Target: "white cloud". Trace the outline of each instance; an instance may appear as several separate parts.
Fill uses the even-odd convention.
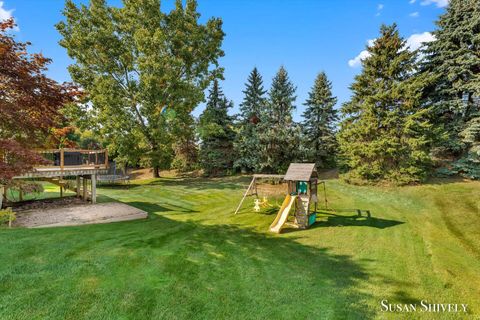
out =
[[[377,9],[377,14],[376,12],[375,16],[380,16],[381,14],[382,9],[383,11],[384,6],[383,4],[378,4]]]
[[[425,32],[423,33],[417,34],[413,34],[407,38],[406,42],[406,46],[411,50],[416,50],[422,47],[424,43],[430,42],[436,39],[435,38],[430,32]]]
[[[409,3],[411,4],[413,4],[417,1],[415,0],[410,0]]]
[[[348,61],[348,65],[351,67],[356,67],[361,66],[361,63],[362,61],[370,56],[370,54],[367,50],[363,50],[354,58]],[[367,42],[368,46],[372,46],[374,43],[375,39],[370,39],[372,40],[367,40]]]
[[[449,4],[449,0],[424,0],[420,3],[423,7],[424,6],[432,4],[436,4],[437,7],[441,8],[445,7]]]
[[[406,41],[406,46],[409,50],[413,51],[418,49],[422,47],[424,43],[426,43],[435,40],[435,37],[429,32],[426,32],[418,34],[413,34],[408,37]],[[362,61],[370,56],[370,54],[367,50],[363,50],[354,58],[348,61],[348,65],[353,68],[353,67],[357,67],[361,66]],[[367,41],[368,46],[373,46],[375,39]]]
[[[6,10],[4,7],[4,2],[2,1],[0,1],[0,20],[6,20],[12,17],[12,14],[13,10]]]
[[[415,17],[413,18],[419,17],[419,12],[417,11],[415,12],[413,12],[408,15],[411,17]]]

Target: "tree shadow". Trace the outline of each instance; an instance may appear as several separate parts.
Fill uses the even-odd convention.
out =
[[[245,189],[252,177],[244,176],[235,176],[233,177],[214,178],[194,177],[186,177],[164,178],[151,179],[148,181],[132,181],[126,184],[101,184],[99,187],[112,190],[123,190],[140,188],[146,186],[182,187],[183,187],[195,190],[227,190],[225,189],[234,190]]]
[[[467,182],[471,182],[472,180],[456,175],[457,176],[445,177],[432,177],[423,183],[425,185],[443,185],[456,183]]]
[[[324,211],[318,211],[317,214],[317,219],[316,223],[311,226],[311,228],[326,227],[350,226],[367,227],[372,227],[382,229],[393,227],[397,225],[404,224],[404,222],[395,220],[391,220],[373,217],[358,216],[358,214],[350,215],[340,215],[335,213]],[[351,210],[342,210],[342,212],[346,212],[357,211],[355,208]],[[323,218],[326,217],[326,220],[318,220],[319,218]]]
[[[350,256],[337,254],[326,248],[301,244],[293,237],[279,237],[257,232],[253,229],[230,225],[205,225],[191,221],[181,222],[153,214],[151,219],[109,224],[50,229],[23,230],[2,234],[3,240],[11,244],[12,250],[4,250],[2,257],[10,270],[28,270],[28,272],[13,272],[2,278],[0,289],[7,288],[17,303],[6,305],[3,311],[11,314],[22,311],[32,315],[39,314],[47,307],[51,316],[79,318],[85,315],[86,310],[94,310],[96,318],[132,318],[147,319],[159,317],[187,319],[212,318],[263,319],[350,318],[365,319],[374,317],[375,312],[368,302],[376,298],[361,288],[369,281],[368,262],[357,263]],[[144,203],[136,203],[140,208],[158,210],[161,206],[146,207]],[[35,291],[30,290],[32,281],[41,283]],[[76,296],[82,303],[70,304]],[[63,294],[58,297],[59,289]],[[26,231],[30,236],[24,237]]]
[[[150,202],[132,201],[131,202],[125,201],[124,203],[140,209],[150,213],[163,213],[167,212],[184,213],[196,213],[200,211],[195,210],[181,206],[170,203],[166,203],[163,205],[158,205],[160,204]]]
[[[252,318],[251,310],[257,310],[254,318],[319,318],[328,314],[330,318],[370,318],[375,312],[367,307],[366,300],[371,299],[369,295],[357,289],[359,283],[368,280],[368,275],[364,268],[346,255],[335,255],[325,248],[312,247],[300,244],[293,238],[282,238],[256,232],[252,229],[230,225],[205,226],[192,221],[178,222],[158,215],[151,226],[156,231],[148,232],[144,230],[140,233],[131,233],[117,244],[121,251],[151,250],[176,259],[166,261],[167,272],[174,272],[175,288],[170,288],[176,295],[180,290],[185,299],[194,304],[200,303],[198,297],[189,297],[191,286],[202,292],[209,292],[211,297],[217,297],[218,304],[210,301],[209,306],[218,308],[222,303],[235,309],[235,318]],[[200,316],[189,314],[186,318]]]
[[[233,190],[244,189],[248,183],[251,179],[251,177],[241,176],[237,176],[233,177],[213,178],[205,178],[201,177],[195,178],[162,178],[156,179],[146,184],[147,185],[158,185],[168,187],[172,186],[175,187],[185,187],[190,189],[203,190],[213,189],[216,190],[223,190],[228,189]]]

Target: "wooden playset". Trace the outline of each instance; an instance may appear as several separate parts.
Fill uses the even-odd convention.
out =
[[[287,184],[287,194],[277,215],[270,227],[271,232],[279,233],[284,226],[287,225],[301,229],[306,229],[315,223],[318,203],[318,185],[323,184],[325,193],[325,185],[324,181],[319,181],[316,169],[314,163],[291,163],[285,175],[255,174],[235,213],[237,214],[247,196],[252,195],[256,196],[254,210],[258,212],[261,206],[268,202],[265,198],[262,200],[258,199],[257,181],[261,179],[280,179]],[[294,220],[289,222],[288,220],[292,208],[294,208],[293,213]],[[327,207],[327,201],[325,196],[325,207]]]

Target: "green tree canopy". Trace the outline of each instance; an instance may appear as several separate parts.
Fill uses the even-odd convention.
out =
[[[431,79],[427,74],[415,75],[417,54],[405,48],[406,41],[400,37],[396,25],[389,26],[383,25],[380,30],[380,37],[374,41],[373,45],[366,47],[370,56],[362,61],[363,71],[355,77],[355,82],[350,86],[353,93],[351,100],[342,106],[343,120],[339,137],[340,149],[343,165],[349,172],[344,176],[349,181],[377,181],[385,180],[400,184],[420,181],[426,177],[429,160],[430,133],[431,125],[427,119],[428,109],[421,106],[424,88],[430,84]]]
[[[435,74],[437,80],[430,88],[429,101],[434,107],[435,125],[443,127],[444,131],[443,139],[437,141],[436,155],[444,160],[450,157],[455,160],[453,167],[459,172],[471,178],[480,179],[480,6],[478,0],[451,0],[445,12],[437,22],[438,29],[433,32],[435,40],[427,44],[424,52],[426,57],[423,67],[424,72]]]
[[[334,109],[337,99],[331,92],[332,86],[325,73],[322,72],[318,74],[314,84],[305,103],[306,109],[303,115],[304,119],[303,126],[303,137],[304,149],[308,154],[306,160],[316,163],[318,168],[334,167],[335,163],[335,155],[337,151],[337,144],[335,134],[335,123],[338,119],[337,111]]]
[[[248,78],[245,90],[243,90],[244,98],[240,106],[240,121],[235,143],[235,155],[236,153],[235,167],[248,171],[260,171],[261,149],[259,137],[259,123],[261,115],[265,110],[266,100],[265,95],[266,91],[263,86],[263,79],[255,66]]]
[[[180,0],[176,1],[175,9],[166,15],[160,9],[160,0],[124,0],[121,8],[109,6],[105,0],[91,0],[89,6],[81,5],[77,7],[72,0],[67,0],[64,11],[65,20],[56,25],[63,38],[60,42],[74,62],[69,68],[72,79],[84,88],[92,105],[94,118],[100,123],[101,133],[108,138],[120,154],[141,154],[154,169],[157,177],[159,168],[169,166],[173,156],[173,137],[183,134],[180,124],[196,105],[204,99],[203,92],[212,80],[221,76],[218,60],[224,54],[220,47],[224,36],[221,19],[211,18],[204,24],[199,23],[196,0],[188,0],[184,8]]]
[[[300,127],[293,122],[292,113],[296,106],[294,105],[296,98],[295,92],[296,88],[291,81],[285,68],[282,66],[273,79],[269,94],[268,102],[264,113],[262,114],[260,124],[260,142],[262,150],[261,155],[261,161],[262,171],[269,172],[285,172],[290,162],[294,161],[298,155],[300,147]]]
[[[232,107],[232,102],[228,101],[221,90],[219,86],[218,80],[215,80],[209,93],[206,107],[199,119],[198,129],[201,142],[200,145],[200,164],[206,175],[219,175],[227,173],[232,169],[234,156],[233,153],[233,142],[235,138],[235,133],[233,130],[233,124],[232,117],[228,115],[228,109]]]

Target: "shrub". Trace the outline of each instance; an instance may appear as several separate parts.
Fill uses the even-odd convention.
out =
[[[11,222],[15,221],[16,217],[15,211],[14,213],[12,210],[12,208],[8,208],[4,209],[0,209],[0,225],[8,223],[10,227]]]

